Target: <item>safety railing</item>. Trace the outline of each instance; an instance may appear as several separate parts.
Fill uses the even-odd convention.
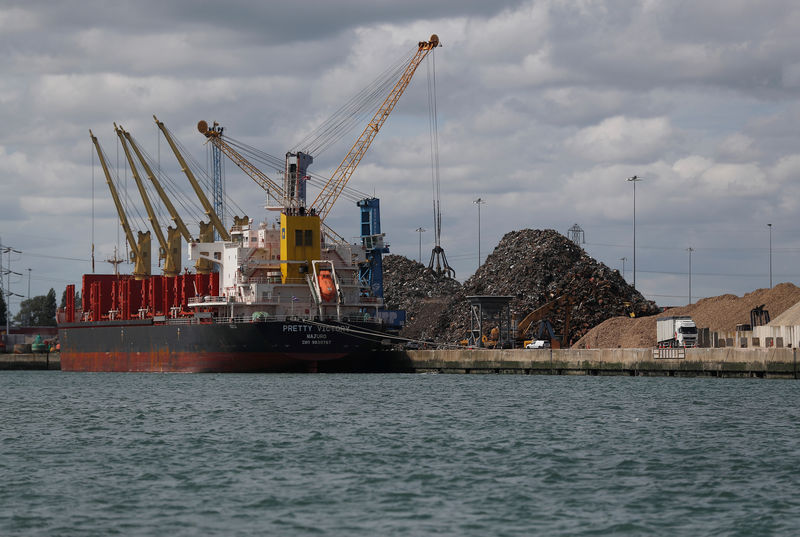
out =
[[[685,352],[687,350],[683,347],[668,347],[664,348],[653,348],[653,359],[685,359]]]

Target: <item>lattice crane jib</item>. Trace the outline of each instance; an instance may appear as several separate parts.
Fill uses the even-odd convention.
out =
[[[225,241],[230,241],[230,235],[224,226],[221,220],[214,210],[207,197],[200,186],[191,169],[183,156],[165,125],[154,115],[153,117],[157,125],[163,134],[180,165],[183,172],[186,176],[203,208],[220,237]]]
[[[197,125],[198,131],[202,133],[211,143],[223,153],[246,174],[267,193],[267,204],[283,198],[283,187],[269,177],[226,141],[222,131],[215,121],[211,126],[204,120],[200,120]]]
[[[417,68],[431,50],[439,46],[439,38],[435,33],[428,41],[418,42],[418,49],[407,65],[403,73],[379,108],[334,173],[324,186],[311,206],[324,221],[372,142],[378,133],[397,103],[400,97],[409,84]]]

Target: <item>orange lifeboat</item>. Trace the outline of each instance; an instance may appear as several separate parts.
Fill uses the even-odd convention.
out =
[[[335,287],[330,270],[320,270],[318,277],[318,281],[322,299],[325,301],[332,301],[335,299],[336,295]]]

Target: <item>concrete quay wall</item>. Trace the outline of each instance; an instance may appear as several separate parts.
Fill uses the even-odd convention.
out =
[[[397,351],[369,355],[352,362],[320,362],[320,372],[366,372],[484,374],[604,375],[655,376],[686,376],[781,378],[800,378],[797,348],[744,349],[728,348],[702,349],[686,349],[684,358],[657,358],[651,348],[639,349],[486,350],[476,349]],[[60,370],[60,358],[58,353],[44,354],[0,354],[0,370]]]
[[[406,351],[405,369],[416,372],[463,373],[497,373],[520,374],[666,376],[756,377],[761,378],[798,378],[797,349],[780,348],[764,349],[743,349],[725,348],[680,350],[681,358],[660,358],[651,348],[641,349],[589,349],[493,350],[471,349]],[[399,356],[396,368],[400,368],[403,358]]]
[[[15,354],[11,353],[7,354],[0,354],[0,370],[60,370],[60,353],[55,353]]]

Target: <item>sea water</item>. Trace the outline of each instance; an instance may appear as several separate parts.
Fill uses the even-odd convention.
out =
[[[450,535],[454,536],[591,535],[800,535],[800,383],[789,380],[765,380],[475,375],[324,375],[94,374],[52,372],[0,372],[0,534],[34,536],[183,535]]]

